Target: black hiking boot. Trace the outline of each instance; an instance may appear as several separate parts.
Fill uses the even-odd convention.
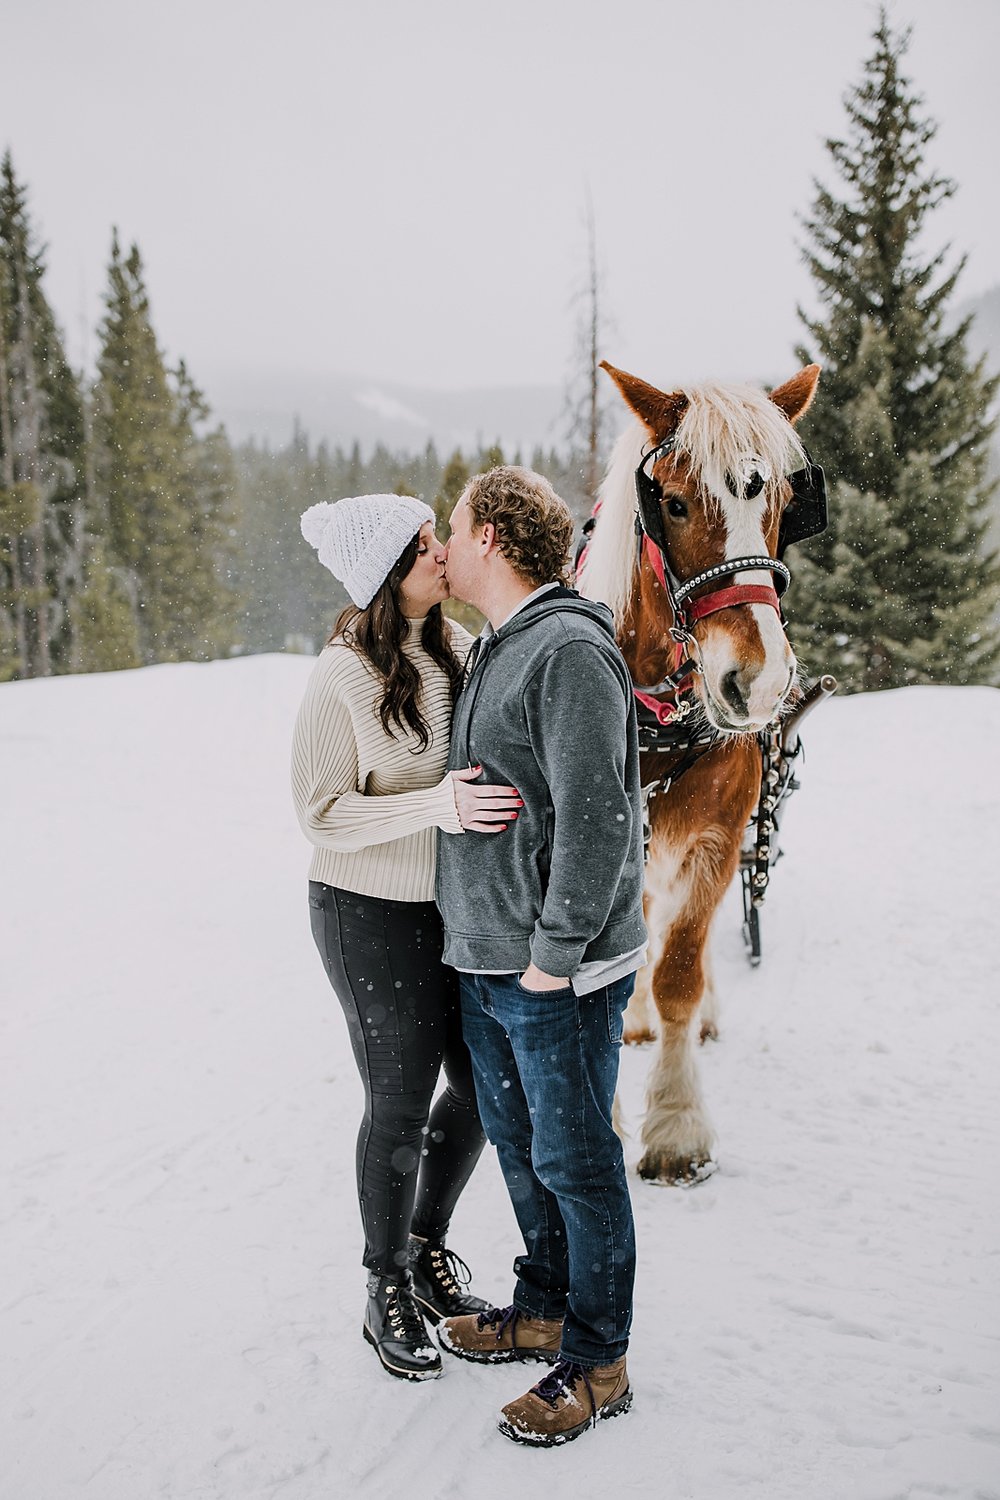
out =
[[[488,1303],[468,1292],[472,1274],[465,1262],[441,1241],[427,1240],[411,1235],[408,1248],[409,1262],[413,1280],[413,1293],[429,1323],[437,1324],[444,1318],[480,1313],[488,1310]]]
[[[368,1300],[362,1335],[373,1346],[384,1368],[392,1375],[403,1379],[418,1380],[435,1378],[442,1373],[441,1359],[429,1336],[419,1307],[414,1299],[411,1278],[405,1274],[401,1277],[381,1276],[373,1271],[368,1277]]]

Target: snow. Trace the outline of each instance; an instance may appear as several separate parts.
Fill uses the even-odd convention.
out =
[[[308,852],[292,816],[286,779],[290,726],[312,662],[277,656],[0,687],[3,859],[2,1154],[0,1500],[210,1500],[469,1499],[488,1492],[565,1500],[630,1492],[705,1500],[882,1500],[1000,1497],[997,1183],[1000,1034],[995,981],[998,694],[986,689],[916,689],[828,703],[807,724],[804,787],[789,806],[780,862],[763,913],[764,965],[752,972],[743,957],[735,890],[716,932],[723,1035],[701,1058],[719,1138],[720,1172],[689,1192],[633,1182],[639,1249],[631,1414],[552,1453],[518,1449],[494,1432],[497,1409],[543,1371],[446,1362],[442,1380],[412,1387],[385,1376],[360,1336],[363,1293],[352,1157],[361,1097],[342,1018],[311,944],[304,891]],[[492,1152],[466,1192],[451,1234],[484,1296],[506,1302],[517,1234]],[[649,1052],[623,1055],[625,1112],[636,1127]]]

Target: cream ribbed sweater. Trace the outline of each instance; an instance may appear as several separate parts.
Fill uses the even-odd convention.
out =
[[[460,834],[452,780],[446,773],[451,714],[447,677],[421,647],[422,620],[412,620],[403,648],[421,675],[420,709],[432,735],[425,751],[409,729],[387,736],[376,711],[383,689],[377,673],[361,656],[338,640],[322,650],[311,675],[295,726],[292,757],[292,790],[300,825],[315,847],[308,878],[363,894],[396,900],[425,901],[433,900],[437,828]],[[455,653],[464,661],[473,637],[455,622],[448,621]]]

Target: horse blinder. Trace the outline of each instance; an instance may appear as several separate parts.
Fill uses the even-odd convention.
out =
[[[812,460],[809,450],[805,450],[806,466],[789,476],[792,493],[780,520],[777,553],[778,559],[782,558],[786,547],[822,533],[828,525],[828,507],[824,469]]]
[[[661,551],[665,555],[667,551],[667,541],[661,506],[663,495],[659,483],[647,470],[646,466],[650,461],[654,462],[668,455],[674,448],[673,439],[668,439],[645,455],[635,472],[635,482],[639,514],[638,518],[641,529]]]

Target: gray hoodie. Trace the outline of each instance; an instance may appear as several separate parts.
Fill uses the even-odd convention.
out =
[[[582,962],[609,960],[639,947],[647,940],[642,911],[642,823],[635,706],[629,674],[614,639],[610,610],[561,587],[538,597],[478,644],[478,656],[454,710],[449,769],[483,764],[483,781],[517,787],[525,805],[504,833],[439,835],[436,897],[446,931],[444,962],[460,969],[523,973],[531,960],[545,973],[572,978]]]

